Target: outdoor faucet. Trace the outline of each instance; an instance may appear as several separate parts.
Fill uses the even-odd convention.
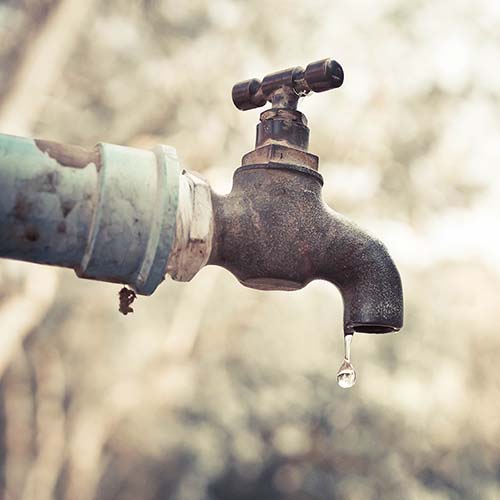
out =
[[[308,152],[309,130],[305,116],[296,109],[299,98],[311,92],[321,92],[338,87],[343,84],[343,70],[336,61],[326,59],[308,65],[305,70],[297,67],[267,75],[262,81],[254,79],[235,84],[232,91],[233,103],[241,110],[253,109],[271,102],[273,106],[261,114],[257,127],[256,148],[242,157],[242,165],[235,171],[232,190],[228,195],[222,196],[212,193],[214,212],[214,231],[212,249],[208,263],[221,266],[232,272],[243,285],[260,290],[297,290],[316,279],[327,280],[339,288],[344,302],[344,332],[384,333],[398,331],[403,325],[403,301],[401,280],[397,269],[383,244],[328,207],[321,198],[323,179],[318,172],[318,157]]]
[[[383,244],[328,207],[321,199],[323,179],[318,170],[319,158],[308,152],[309,131],[305,116],[297,110],[299,98],[311,92],[321,92],[341,86],[344,72],[337,62],[327,59],[307,65],[305,70],[298,67],[267,75],[262,81],[254,79],[234,85],[232,95],[234,104],[241,110],[253,109],[271,102],[272,107],[261,114],[257,130],[256,148],[242,157],[242,165],[235,171],[231,193],[225,196],[217,195],[200,175],[181,168],[175,149],[159,145],[151,151],[102,143],[90,149],[47,141],[0,134],[0,257],[73,268],[79,277],[129,285],[137,294],[151,295],[167,274],[177,281],[189,281],[204,265],[217,265],[228,269],[245,286],[262,290],[297,290],[316,278],[326,280],[338,287],[344,300],[344,332],[386,333],[399,330],[403,323],[403,297],[399,273]],[[128,304],[129,295],[121,297]]]

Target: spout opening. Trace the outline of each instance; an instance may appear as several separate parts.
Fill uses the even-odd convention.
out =
[[[393,333],[399,331],[400,328],[392,326],[387,325],[369,324],[357,324],[350,326],[354,332],[363,333],[375,334],[382,333]]]

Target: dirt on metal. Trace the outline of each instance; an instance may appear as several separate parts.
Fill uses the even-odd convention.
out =
[[[133,313],[134,309],[130,307],[137,297],[136,293],[132,290],[124,286],[119,293],[119,310],[123,315],[127,315],[129,313]]]

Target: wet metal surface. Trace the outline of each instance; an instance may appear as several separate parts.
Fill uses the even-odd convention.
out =
[[[375,333],[395,331],[401,328],[403,319],[402,287],[398,271],[383,244],[325,205],[321,198],[321,184],[315,177],[286,170],[256,168],[236,171],[232,192],[226,196],[213,195],[215,225],[214,246],[209,262],[226,268],[236,276],[241,283],[252,288],[286,290],[299,289],[314,279],[325,279],[338,287],[344,300],[344,322],[346,331],[362,331]]]

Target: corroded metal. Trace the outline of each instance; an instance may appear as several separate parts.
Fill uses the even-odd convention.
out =
[[[239,109],[250,109],[261,105],[269,99],[273,107],[261,114],[255,149],[242,157],[242,166],[235,171],[231,193],[222,196],[212,193],[214,212],[214,238],[212,251],[208,263],[221,266],[233,273],[243,285],[260,290],[297,290],[316,279],[327,280],[339,288],[344,301],[344,332],[386,333],[399,330],[403,323],[403,300],[401,280],[397,269],[383,244],[328,207],[321,198],[323,180],[318,171],[318,157],[307,152],[309,133],[306,118],[295,109],[299,96],[310,91],[321,92],[342,84],[343,72],[338,64],[324,60],[309,65],[306,70],[294,69],[276,73],[265,77],[261,85],[254,80],[236,85],[233,90],[233,100]]]
[[[260,164],[267,164],[268,162],[298,165],[318,171],[319,160],[318,156],[305,151],[293,148],[285,144],[270,141],[270,142],[244,155],[242,159],[242,166]]]
[[[402,328],[403,316],[402,288],[398,271],[383,244],[328,207],[321,198],[321,183],[311,175],[290,170],[255,168],[235,171],[232,192],[225,196],[213,194],[215,229],[213,249],[208,263],[221,266],[233,273],[244,286],[264,290],[297,290],[316,279],[325,279],[338,287],[344,300],[344,323],[346,331],[385,333]]]
[[[273,108],[262,113],[260,117],[260,121],[257,127],[256,144],[256,148],[271,143],[285,142],[289,145],[298,149],[306,151],[309,143],[309,129],[307,126],[307,120],[303,114],[294,110],[282,108]]]
[[[346,332],[384,333],[399,330],[403,323],[403,295],[399,273],[383,244],[328,207],[321,198],[323,179],[318,170],[318,157],[308,152],[309,130],[305,116],[296,109],[299,98],[310,92],[322,92],[342,85],[343,71],[339,64],[328,59],[309,64],[306,69],[294,68],[237,84],[233,89],[233,101],[239,109],[251,109],[272,102],[272,108],[262,113],[257,129],[256,148],[242,157],[242,165],[235,171],[232,191],[223,197],[212,192],[207,182],[196,174],[181,170],[175,151],[165,145],[149,151],[105,144],[89,149],[43,141],[0,135],[0,256],[72,268],[82,277],[128,284],[141,294],[151,294],[168,272],[175,280],[188,281],[206,264],[218,265],[230,270],[245,286],[263,290],[296,290],[316,279],[325,279],[338,287],[344,300],[344,327]],[[125,290],[120,296],[123,312],[129,312],[133,294]]]
[[[0,199],[0,257],[10,258],[71,268],[81,277],[128,284],[141,294],[151,294],[164,279],[169,256],[174,243],[177,217],[180,166],[174,149],[164,146],[148,151],[99,143],[93,150],[46,141],[0,135],[0,185],[2,192]]]
[[[337,62],[331,59],[325,59],[308,64],[307,68],[295,67],[279,71],[266,75],[262,81],[255,79],[248,80],[235,84],[232,91],[233,102],[238,109],[245,110],[260,107],[271,101],[274,108],[296,109],[298,98],[311,92],[321,92],[342,86],[344,78],[343,68]]]
[[[173,247],[168,260],[166,272],[176,281],[190,281],[201,268],[206,265],[212,249],[213,227],[213,213],[210,187],[206,180],[194,172],[183,171],[180,180],[179,200],[177,213],[176,232]]]

